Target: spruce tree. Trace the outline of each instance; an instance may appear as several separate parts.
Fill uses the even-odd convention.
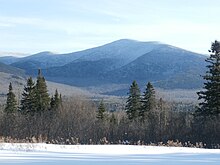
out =
[[[51,97],[50,106],[50,110],[53,110],[55,107],[55,103],[54,96]]]
[[[155,108],[156,104],[155,91],[153,86],[149,81],[147,85],[146,84],[146,89],[144,93],[144,95],[142,99],[142,109],[141,107],[139,115],[142,121],[145,121],[147,117],[151,114],[153,114],[153,112],[152,112]]]
[[[62,105],[63,100],[62,102],[62,96],[60,92],[59,99],[61,107]]]
[[[7,94],[7,98],[6,105],[5,110],[4,108],[5,113],[9,114],[13,113],[17,111],[17,103],[15,94],[13,92],[12,82],[11,84],[10,82],[9,87],[9,92]]]
[[[27,83],[22,94],[22,97],[20,110],[22,114],[25,114],[30,112],[33,113],[36,111],[36,100],[35,85],[32,79],[32,77],[31,77],[27,79]]]
[[[58,90],[56,88],[54,96],[55,106],[57,109],[59,107],[60,101]]]
[[[99,105],[97,114],[96,118],[100,120],[103,120],[104,119],[104,115],[106,111],[105,106],[103,102],[103,100],[102,100]]]
[[[57,89],[56,90],[54,96],[51,97],[51,99],[50,106],[51,110],[57,110],[59,107],[61,103],[61,95],[59,95]]]
[[[195,115],[197,116],[201,116],[205,117],[210,116],[210,117],[217,116],[220,114],[220,42],[216,41],[212,43],[212,44],[210,52],[211,52],[210,57],[206,59],[206,62],[210,63],[207,65],[208,71],[207,71],[205,76],[203,76],[204,80],[206,80],[206,82],[204,84],[204,90],[197,93],[199,97],[198,99],[202,101],[202,102],[199,103],[199,107],[196,112]]]
[[[38,71],[38,75],[35,89],[36,99],[36,110],[39,112],[41,112],[49,109],[50,105],[50,99],[47,89],[47,87],[45,79],[42,75],[41,72],[40,68]]]
[[[136,81],[133,81],[132,85],[130,87],[128,95],[129,93],[129,95],[127,100],[125,109],[128,116],[128,119],[131,120],[135,120],[138,116],[141,106],[141,97],[140,90]]]

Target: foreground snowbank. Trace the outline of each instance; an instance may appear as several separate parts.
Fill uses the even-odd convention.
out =
[[[120,145],[60,145],[46,144],[5,143],[0,143],[0,165],[13,165],[17,164],[28,165],[58,165],[62,164],[67,165],[122,165],[162,165],[184,165],[188,164],[199,165],[219,165],[220,159],[220,149],[201,149],[195,148],[173,147],[144,146]]]
[[[197,154],[220,154],[220,149],[206,149],[196,148],[176,147],[172,147],[150,146],[144,146],[122,145],[60,145],[37,143],[0,143],[0,150],[14,151],[18,151],[47,152],[56,152],[69,153],[90,154],[98,154],[119,155],[135,155],[135,154],[139,155],[146,154],[168,154],[176,153]]]

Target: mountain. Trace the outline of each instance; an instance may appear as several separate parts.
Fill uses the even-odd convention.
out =
[[[45,69],[49,76],[54,74],[57,75],[61,74],[65,77],[69,77],[76,76],[76,75],[83,78],[83,77],[87,76],[91,77],[99,75],[104,72],[110,71],[121,67],[133,61],[134,60],[147,52],[149,52],[155,48],[160,46],[161,45],[157,42],[140,42],[132,40],[123,39],[105,45],[90,49],[74,53],[69,54],[69,57],[76,56],[74,57],[79,57],[78,59],[74,60],[71,62],[72,57],[67,64],[62,66]],[[61,71],[62,73],[59,72]]]
[[[78,53],[60,54],[55,54],[51,52],[45,51],[46,52],[41,52],[36,54],[21,58],[20,59],[20,60],[11,64],[12,66],[20,68],[26,70],[26,73],[29,74],[33,74],[37,71],[35,70],[40,68],[43,69],[44,69],[57,66],[62,66],[68,63],[81,57],[83,54],[76,52]]]
[[[0,72],[12,74],[16,76],[20,76],[25,77],[25,71],[21,69],[8,65],[4,64],[5,63],[0,62]]]
[[[21,59],[13,56],[2,56],[4,57],[0,57],[0,62],[4,63],[5,64],[9,65],[13,63],[17,62]]]
[[[70,54],[70,56],[76,56],[81,57],[67,64],[62,66],[49,68],[45,69],[45,74],[52,79],[50,80],[57,81],[53,78],[62,75],[62,80],[69,84],[72,84],[72,80],[78,82],[73,85],[77,85],[79,84],[85,86],[94,84],[100,81],[96,78],[100,76],[104,78],[101,83],[104,81],[105,77],[104,73],[117,69],[131,62],[145,53],[149,52],[157,47],[160,47],[160,44],[157,42],[142,42],[131,40],[123,39],[105,45],[90,49]],[[74,79],[69,79],[73,77]]]
[[[114,79],[114,82],[118,82],[125,83],[130,82],[137,79],[141,83],[146,83],[146,81],[152,81],[157,87],[168,88],[198,88],[202,86],[202,81],[200,75],[205,73],[205,67],[206,65],[205,60],[206,56],[195,53],[188,51],[175,47],[168,45],[164,44],[157,48],[139,57],[135,60],[128,64],[107,74],[108,79]]]
[[[116,67],[120,67],[127,64],[135,59],[140,56],[148,52],[149,52],[160,45],[158,42],[141,42],[133,40],[124,39],[120,39],[122,40],[115,41],[111,43],[98,47],[86,50],[87,51],[81,51],[85,54],[82,57],[75,61],[73,62],[92,61],[99,61],[105,59],[110,59],[118,60],[114,62],[117,62]]]
[[[92,61],[96,61],[104,59],[113,59],[118,61],[114,65],[114,67],[112,64],[113,69],[121,66],[130,62],[141,55],[147,52],[148,52],[158,45],[158,43],[156,42],[147,42],[147,44],[143,42],[140,42],[132,40],[123,39],[105,45],[77,52],[65,54],[56,54],[49,52],[43,52],[22,58],[18,61],[14,63],[12,63],[12,66],[18,67],[27,71],[27,73],[32,74],[34,69],[35,70],[39,68],[40,68],[44,69],[52,67],[56,67],[62,66],[69,63],[73,61],[75,62]]]
[[[203,81],[200,75],[204,75],[206,68],[205,60],[206,56],[185,50],[169,45],[158,42],[142,42],[133,40],[123,39],[105,45],[77,52],[66,54],[54,54],[50,52],[43,52],[23,58],[19,61],[10,65],[24,69],[29,74],[34,74],[38,68],[43,68],[43,73],[47,79],[56,82],[83,87],[89,87],[102,88],[103,93],[108,92],[108,94],[120,94],[118,93],[126,94],[125,89],[127,90],[133,80],[137,80],[142,89],[149,80],[157,87],[168,89],[190,89],[201,88]],[[114,85],[114,89],[110,90],[112,84]]]
[[[161,43],[157,42],[141,42],[130,40],[120,40],[94,49],[86,50],[87,54],[63,66],[50,68],[45,70],[46,76],[53,81],[70,84],[70,85],[87,86],[99,86],[105,84],[130,84],[133,80],[137,80],[140,85],[143,86],[150,80],[157,87],[171,89],[177,88],[184,89],[188,89],[201,88],[203,81],[200,75],[204,75],[206,63],[205,62],[206,56]]]
[[[33,55],[21,58],[20,59],[20,60],[16,62],[11,64],[13,66],[21,68],[27,71],[39,69],[37,68],[44,68],[52,66],[60,66],[55,64],[57,63],[57,61],[61,61],[59,57],[60,56],[55,56],[57,55],[50,52],[42,52]],[[63,62],[58,62],[60,63],[61,63],[60,65],[62,65],[62,63]]]

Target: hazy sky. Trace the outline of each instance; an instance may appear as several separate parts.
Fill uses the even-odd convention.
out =
[[[212,41],[220,39],[220,0],[0,0],[0,54],[4,52],[35,53],[47,50],[60,53],[71,52],[97,46],[120,39],[125,38],[143,41],[158,41],[200,53],[207,54]]]

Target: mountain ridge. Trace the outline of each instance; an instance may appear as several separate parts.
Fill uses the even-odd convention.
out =
[[[149,80],[157,87],[168,89],[190,89],[201,88],[203,81],[201,77],[199,76],[205,74],[205,60],[207,56],[189,51],[170,45],[154,41],[150,42],[144,42],[126,39],[122,39],[101,46],[67,54],[54,54],[50,52],[43,52],[24,58],[20,62],[16,62],[11,65],[25,70],[27,74],[32,75],[36,74],[36,69],[42,68],[44,74],[47,79],[53,81],[70,85],[85,87],[88,86],[94,86],[114,84],[130,84],[133,80],[137,80],[142,88]]]

